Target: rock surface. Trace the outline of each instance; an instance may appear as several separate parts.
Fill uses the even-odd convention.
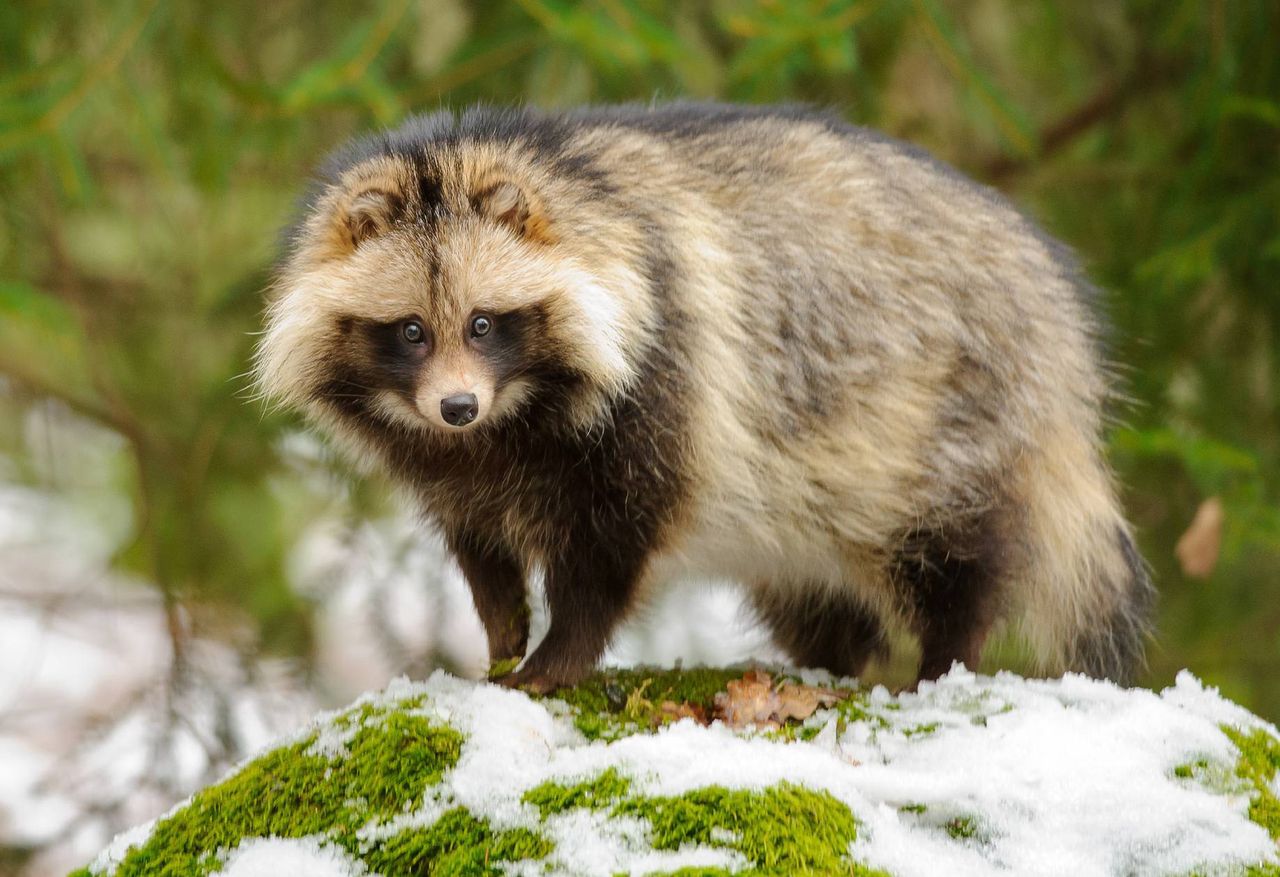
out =
[[[1124,689],[1080,677],[1035,682],[1006,674],[982,678],[959,668],[917,693],[896,695],[813,673],[749,673],[739,670],[611,670],[555,697],[539,698],[438,673],[422,684],[398,680],[345,710],[323,715],[155,822],[119,836],[81,875],[227,875],[231,877],[519,874],[828,874],[961,875],[1280,874],[1280,739],[1275,728],[1205,688],[1187,672],[1162,693]]]

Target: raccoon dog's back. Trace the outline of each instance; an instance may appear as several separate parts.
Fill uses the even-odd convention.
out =
[[[509,681],[545,688],[572,681],[592,666],[639,591],[673,576],[705,575],[738,579],[778,640],[798,662],[853,675],[886,646],[885,624],[904,622],[922,641],[921,679],[936,677],[958,659],[974,666],[991,626],[1005,618],[1018,621],[1045,665],[1127,680],[1139,660],[1152,594],[1100,451],[1101,412],[1107,393],[1088,290],[1068,254],[995,194],[910,147],[807,110],[681,104],[587,110],[568,114],[483,110],[424,117],[351,148],[335,160],[308,207],[280,274],[257,364],[265,391],[306,410],[413,488],[446,535],[473,589],[495,660],[524,656],[525,580],[535,565],[544,569],[552,621],[548,637]]]

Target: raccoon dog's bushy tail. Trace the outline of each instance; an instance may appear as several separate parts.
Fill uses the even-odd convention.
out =
[[[1059,446],[1044,448],[1020,464],[1020,504],[1025,514],[1021,528],[1027,559],[1022,626],[1047,669],[1075,671],[1129,686],[1143,667],[1145,644],[1151,630],[1156,595],[1146,566],[1134,544],[1132,533],[1119,507],[1111,476],[1092,442],[1074,443],[1065,438]]]

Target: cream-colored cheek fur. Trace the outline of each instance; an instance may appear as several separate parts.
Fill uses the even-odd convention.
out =
[[[311,406],[313,392],[327,374],[327,365],[332,359],[340,318],[350,315],[385,323],[428,312],[429,270],[404,235],[392,234],[366,242],[346,257],[317,264],[305,261],[305,248],[277,281],[274,300],[268,309],[265,329],[254,359],[257,384],[262,395],[290,405]]]
[[[535,387],[531,381],[523,378],[518,378],[509,382],[496,391],[491,412],[489,416],[489,423],[495,424],[513,416],[520,416],[529,417],[536,416],[536,412],[526,411],[526,404]]]
[[[301,278],[285,289],[269,309],[265,331],[255,354],[255,377],[260,394],[284,404],[307,406],[314,390],[323,377],[323,362],[334,328],[334,314],[326,305],[327,296],[323,293],[328,282],[323,275],[311,278]]]

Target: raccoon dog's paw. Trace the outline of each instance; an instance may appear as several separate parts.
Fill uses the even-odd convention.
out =
[[[526,666],[521,670],[491,679],[495,683],[509,688],[516,689],[539,695],[544,695],[578,683],[586,675],[585,671],[571,674],[561,673],[553,673]]]

